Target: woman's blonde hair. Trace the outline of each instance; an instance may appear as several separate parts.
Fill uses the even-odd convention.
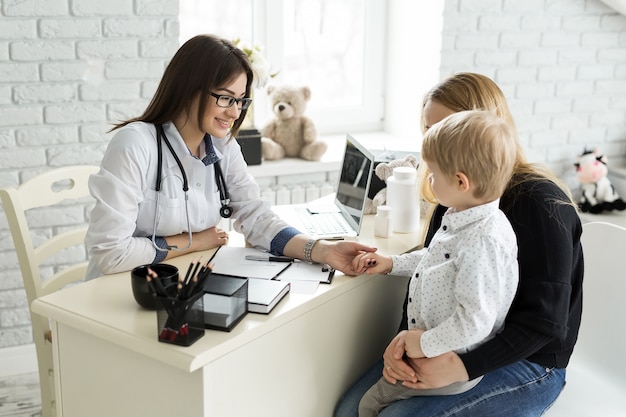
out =
[[[424,96],[422,108],[422,129],[426,132],[426,125],[423,110],[427,103],[433,101],[457,112],[469,110],[483,110],[493,112],[510,126],[515,138],[516,146],[516,156],[513,174],[508,184],[507,190],[523,182],[538,180],[547,180],[556,184],[570,199],[564,203],[573,204],[569,188],[547,168],[527,161],[520,143],[514,121],[503,93],[494,81],[486,76],[477,73],[461,72],[449,77],[434,87]],[[428,174],[425,164],[420,164],[418,171],[418,177],[421,183],[422,197],[429,203],[434,204],[438,203],[426,178]],[[425,224],[429,224],[433,210],[429,210]]]
[[[516,147],[517,141],[512,129],[507,122],[488,111],[474,110],[454,113],[432,127],[426,132],[422,146],[422,160],[427,163],[435,163],[444,176],[453,179],[458,172],[463,173],[474,186],[473,197],[486,203],[500,198],[505,190],[512,175],[516,157]]]

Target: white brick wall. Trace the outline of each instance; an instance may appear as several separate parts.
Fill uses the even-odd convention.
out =
[[[140,114],[151,97],[168,59],[178,47],[178,0],[1,0],[0,5],[0,187],[15,186],[38,173],[57,167],[76,164],[99,164],[108,139],[106,132],[113,122]],[[0,348],[27,344],[32,341],[29,314],[18,265],[4,212],[0,208]],[[29,213],[34,231],[33,239],[36,245],[63,228],[85,224],[89,211],[89,203]],[[51,276],[55,265],[71,264],[85,259],[85,250],[76,247],[43,268],[43,276]]]
[[[573,188],[577,186],[572,163],[585,146],[596,146],[612,160],[626,158],[626,42],[626,16],[618,14],[599,0],[447,0],[444,19],[441,73],[443,77],[458,71],[481,72],[492,77],[504,90],[514,115],[527,155],[532,161],[546,163]]]
[[[139,114],[153,94],[166,62],[178,46],[178,0],[1,0],[0,5],[0,187],[18,184],[38,173],[59,166],[74,164],[98,164],[107,142],[106,132],[112,122]],[[584,146],[597,146],[611,158],[626,157],[626,19],[598,0],[446,0],[441,61],[441,76],[458,71],[481,72],[494,78],[502,87],[509,101],[521,134],[521,140],[531,160],[548,163],[571,183],[574,159]],[[0,208],[0,348],[25,344],[31,341],[27,308],[15,255],[4,215]],[[35,229],[35,240],[40,241],[58,228],[85,222],[88,215],[87,206],[67,207],[63,216],[33,215],[41,224]],[[73,251],[58,262],[73,262],[84,257],[84,253]],[[51,273],[52,265],[43,272]],[[429,40],[417,39],[416,44]]]

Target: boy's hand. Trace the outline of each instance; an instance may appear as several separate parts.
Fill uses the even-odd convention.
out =
[[[370,274],[386,274],[390,272],[393,266],[392,257],[381,255],[377,253],[365,252],[367,253],[362,253],[355,256],[352,262],[352,269],[361,273]]]
[[[421,337],[424,332],[424,330],[417,328],[407,331],[405,339],[405,344],[404,348],[407,356],[412,359],[425,357],[425,356],[421,348]]]

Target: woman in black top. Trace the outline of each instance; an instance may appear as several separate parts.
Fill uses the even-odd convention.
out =
[[[580,243],[581,223],[568,191],[554,175],[542,167],[528,163],[519,147],[515,172],[500,202],[500,207],[509,219],[517,235],[519,268],[519,287],[502,331],[492,339],[474,350],[461,355],[451,352],[437,357],[410,360],[404,356],[402,339],[406,328],[406,301],[400,332],[389,345],[380,361],[358,381],[342,398],[335,412],[335,417],[356,417],[360,399],[367,389],[382,375],[390,382],[400,381],[411,388],[437,388],[459,381],[468,381],[484,374],[482,381],[473,389],[459,395],[415,397],[393,403],[380,413],[380,417],[465,416],[541,416],[555,400],[565,384],[565,370],[577,339],[582,307],[583,254]],[[451,114],[462,110],[481,109],[493,111],[514,126],[504,95],[495,83],[483,75],[471,73],[459,73],[445,80],[430,91],[424,99],[422,122],[424,130]],[[438,227],[446,207],[435,205],[424,242],[427,247]],[[422,181],[424,199],[436,204],[427,181]],[[365,273],[382,273],[373,265]]]

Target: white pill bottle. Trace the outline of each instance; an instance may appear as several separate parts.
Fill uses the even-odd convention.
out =
[[[417,169],[410,167],[397,167],[393,169],[393,175],[387,179],[387,200],[386,204],[391,207],[391,223],[393,231],[399,233],[411,233],[419,231],[420,221],[420,208],[417,187]]]
[[[385,205],[381,205],[377,207],[377,213],[375,217],[375,228],[374,233],[376,237],[383,237],[385,238],[390,237],[393,231],[392,226],[391,219],[391,207]]]

